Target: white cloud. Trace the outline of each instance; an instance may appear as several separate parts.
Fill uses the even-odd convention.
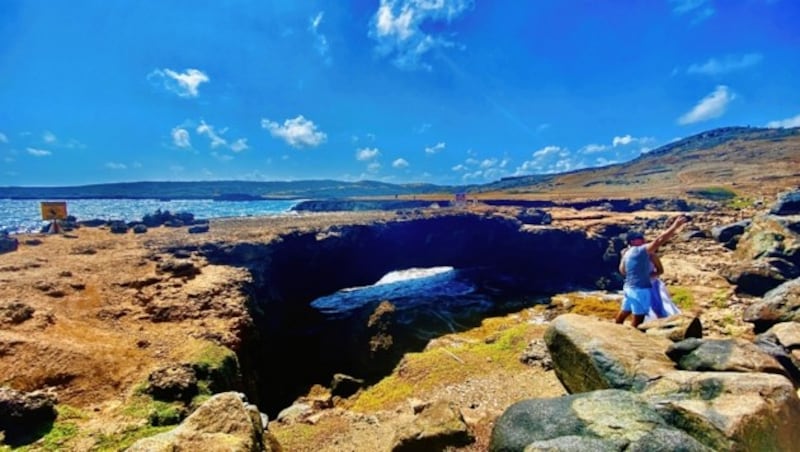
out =
[[[196,133],[201,135],[205,135],[209,138],[211,147],[216,148],[222,146],[227,146],[227,141],[218,134],[213,126],[201,121],[201,123],[196,129]],[[224,129],[223,131],[218,133],[224,133]]]
[[[211,151],[211,155],[218,160],[224,162],[230,161],[234,159],[234,157],[228,154],[223,154],[216,151]]]
[[[714,91],[698,102],[693,109],[682,116],[678,120],[678,124],[685,125],[700,122],[716,118],[722,116],[725,112],[728,105],[736,96],[729,91],[728,87],[723,85],[718,85]]]
[[[564,151],[564,149],[558,146],[549,145],[532,153],[532,156],[537,159],[539,159],[552,154],[559,153]]]
[[[48,150],[32,148],[30,148],[30,147],[26,149],[27,153],[36,157],[41,157],[48,156],[52,155],[52,152]]]
[[[373,159],[380,155],[380,151],[376,148],[363,148],[356,151],[356,159],[360,161],[365,161]]]
[[[485,159],[480,163],[480,167],[485,169],[494,167],[498,162],[498,159],[494,158],[490,159]]]
[[[0,143],[8,143],[9,141],[7,137],[4,133],[0,133]]]
[[[174,127],[171,132],[173,143],[176,147],[183,148],[191,148],[190,135],[186,129],[178,127]]]
[[[636,140],[636,139],[629,134],[628,135],[620,136],[615,136],[612,141],[612,145],[615,147],[622,145],[627,145],[631,143]]]
[[[310,20],[309,30],[314,38],[315,40],[315,47],[317,51],[324,60],[326,64],[330,64],[331,62],[327,37],[319,31],[320,26],[324,16],[324,12],[320,12]]]
[[[596,153],[604,151],[608,149],[608,145],[594,144],[590,144],[581,148],[580,152],[586,154]],[[615,139],[617,138],[616,136]]]
[[[670,0],[670,2],[673,6],[673,12],[679,15],[683,15],[687,14],[693,16],[692,23],[698,23],[712,16],[716,12],[710,0]]]
[[[787,128],[800,127],[800,114],[791,118],[769,122],[766,126],[770,128]]]
[[[425,149],[425,153],[430,154],[435,154],[445,149],[446,145],[446,143],[442,142],[440,142],[435,145],[430,147],[426,147]]]
[[[473,0],[381,0],[379,7],[372,21],[372,27],[369,33],[370,37],[377,41],[377,51],[384,56],[391,56],[394,64],[401,69],[431,68],[426,64],[421,62],[422,57],[428,52],[436,48],[453,47],[453,43],[439,36],[435,36],[429,31],[422,29],[431,23],[436,23],[440,30],[442,21],[448,23],[472,7]]]
[[[230,145],[230,149],[235,152],[241,152],[245,150],[249,149],[246,138],[240,138],[235,141]]]
[[[267,119],[262,119],[261,126],[269,131],[272,136],[282,139],[287,142],[290,146],[298,148],[307,147],[314,147],[318,146],[327,140],[327,136],[324,132],[318,131],[316,126],[312,121],[305,119],[301,114],[295,118],[285,120],[282,126]]]
[[[456,172],[462,172],[467,170],[468,169],[466,165],[462,164],[460,164],[453,166],[451,169]]]
[[[127,165],[120,163],[113,162],[109,162],[105,164],[106,168],[108,168],[114,170],[123,170],[127,169]]]
[[[398,158],[392,162],[392,167],[400,169],[407,168],[409,165],[408,161],[402,158]]]
[[[377,162],[371,162],[367,167],[367,171],[371,173],[375,173],[379,171],[381,167],[381,164]]]
[[[42,140],[46,143],[51,144],[55,143],[57,141],[57,137],[53,133],[49,131],[45,131],[42,136]]]
[[[693,64],[687,69],[687,73],[691,74],[714,75],[718,75],[725,74],[730,72],[747,68],[758,64],[764,57],[758,53],[750,53],[742,55],[730,55],[726,56],[721,59],[712,58],[702,64]]]
[[[156,69],[146,77],[152,82],[160,84],[166,89],[176,94],[181,97],[189,98],[198,96],[199,92],[198,88],[201,83],[209,82],[210,78],[203,72],[197,69],[187,69],[184,73],[179,73],[173,70],[165,68],[166,69]]]

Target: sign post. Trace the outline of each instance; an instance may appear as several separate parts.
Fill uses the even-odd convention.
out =
[[[57,221],[66,219],[67,215],[67,207],[66,202],[41,202],[40,207],[41,209],[42,219],[46,221],[52,221],[49,232],[52,233],[56,233],[61,232]]]

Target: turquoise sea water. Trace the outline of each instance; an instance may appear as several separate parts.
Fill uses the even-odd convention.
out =
[[[138,199],[80,199],[67,201],[67,213],[76,217],[78,221],[96,219],[132,221],[140,220],[145,214],[152,213],[159,209],[163,211],[167,210],[173,213],[182,212],[190,212],[197,218],[211,218],[261,216],[288,214],[300,200],[219,201],[207,200],[178,200]],[[0,199],[0,230],[12,233],[39,231],[47,222],[41,220],[40,201],[60,201],[55,199],[41,200],[18,200]]]

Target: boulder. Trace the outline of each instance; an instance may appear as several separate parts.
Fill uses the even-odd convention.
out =
[[[765,372],[787,376],[786,372],[779,362],[752,343],[741,339],[727,339],[723,340],[691,338],[674,344],[665,352],[682,370],[703,371]]]
[[[796,387],[800,387],[800,352],[800,323],[796,322],[783,322],[775,325],[765,332],[757,336],[754,343],[760,350],[771,356],[781,364]]]
[[[769,257],[750,261],[739,262],[722,270],[721,275],[727,279],[730,283],[736,285],[736,293],[761,296],[785,282],[800,276],[800,267],[780,258]]]
[[[118,221],[111,221],[109,225],[110,232],[117,234],[123,234],[127,233],[128,229],[128,225],[123,221],[116,220]]]
[[[35,311],[32,307],[24,303],[17,301],[6,301],[4,302],[0,302],[0,326],[11,325],[18,324],[30,319],[33,315]]]
[[[763,258],[778,258],[792,263],[796,265],[800,264],[800,236],[789,228],[787,223],[783,218],[774,216],[756,216],[752,221],[750,225],[740,238],[734,256],[736,260],[745,261]]]
[[[650,336],[666,338],[674,342],[678,342],[690,338],[702,338],[702,324],[699,317],[686,313],[681,313],[676,315],[664,318],[660,318],[642,323],[637,328]]]
[[[156,370],[149,375],[146,390],[150,394],[155,398],[160,400],[173,401],[175,400],[188,401],[198,393],[197,378],[194,369],[189,364],[178,364],[167,366]]]
[[[752,220],[744,220],[735,223],[712,227],[711,232],[712,237],[717,241],[721,243],[726,243],[733,239],[737,236],[742,235],[750,224]]]
[[[800,321],[800,278],[797,278],[784,283],[766,293],[761,300],[757,301],[746,308],[743,315],[743,319],[747,322],[754,324],[754,329],[757,334],[765,331],[777,323],[795,321]]]
[[[55,405],[57,401],[55,396],[51,393],[43,391],[23,392],[0,386],[0,431],[5,432],[5,442],[9,445],[17,445],[31,439],[48,424],[52,423],[56,417]]]
[[[209,231],[209,225],[207,224],[202,224],[200,225],[190,226],[188,229],[188,233],[193,234],[205,233]]]
[[[466,446],[474,441],[460,412],[456,406],[450,402],[442,401],[436,401],[422,409],[410,424],[400,426],[396,432],[392,444],[392,452],[409,452],[416,451],[420,452],[438,450],[447,450],[448,448]]]
[[[574,393],[613,388],[640,391],[652,380],[663,374],[674,370],[674,364],[663,352],[673,343],[667,339],[646,335],[631,327],[576,314],[566,314],[556,318],[545,332],[545,340],[552,358],[556,375],[569,393]]]
[[[204,403],[175,429],[147,438],[142,439],[133,444],[127,451],[132,452],[163,452],[180,450],[191,451],[224,452],[234,451],[251,452],[276,452],[281,450],[279,445],[263,427],[261,416],[255,407],[245,403],[243,395],[235,392],[218,393]]]
[[[779,194],[775,203],[769,213],[776,215],[796,215],[800,214],[800,189],[790,190]]]
[[[670,425],[652,407],[637,398],[635,394],[620,390],[602,390],[556,398],[523,400],[509,407],[497,420],[492,432],[489,450],[493,452],[529,451],[534,450],[590,450],[599,451],[662,450],[711,451],[684,432]]]
[[[800,441],[800,431],[797,427],[797,421],[800,417],[800,401],[790,381],[783,376],[763,373],[674,371],[653,382],[640,396],[646,400],[672,425],[677,426],[705,445],[715,450],[738,451],[782,451],[795,450]]]
[[[19,248],[18,247],[19,243],[17,238],[12,237],[5,233],[0,233],[0,254],[15,251]]]

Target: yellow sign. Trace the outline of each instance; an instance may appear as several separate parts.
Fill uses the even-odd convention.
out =
[[[41,212],[43,220],[61,220],[66,219],[67,215],[67,209],[66,202],[41,202]]]

